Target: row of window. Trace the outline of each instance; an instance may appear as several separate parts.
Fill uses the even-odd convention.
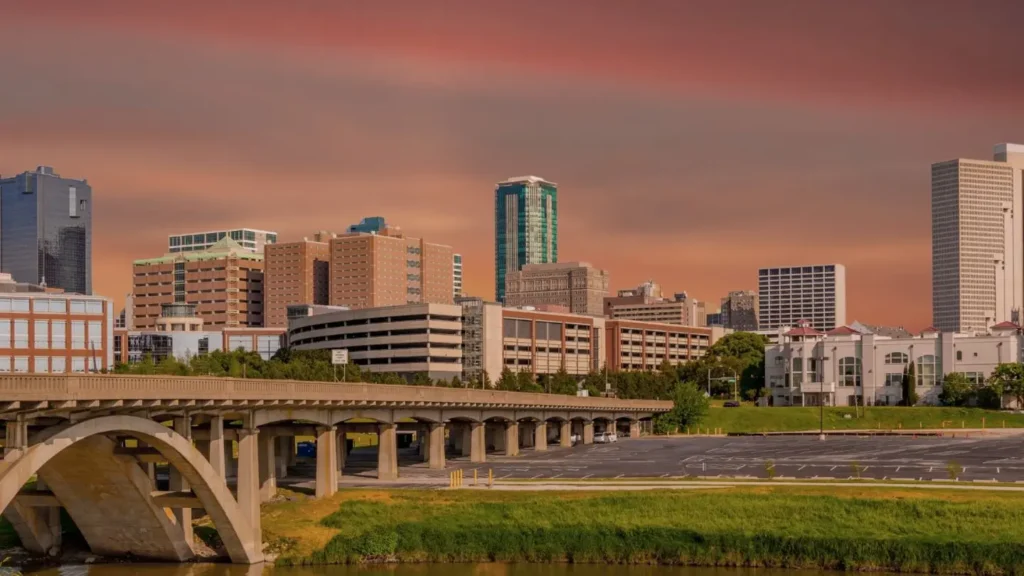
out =
[[[33,328],[32,347],[36,349],[67,349],[67,322],[63,320],[33,320]],[[103,349],[103,323],[98,321],[77,321],[71,321],[71,349]],[[29,328],[29,319],[4,320],[0,319],[0,349],[26,349],[30,347]]]
[[[49,357],[45,356],[35,356],[31,364],[28,356],[0,356],[0,373],[26,373],[30,372],[37,373],[68,373],[66,358],[62,356]],[[71,357],[70,372],[85,372],[89,369],[100,370],[100,366],[89,366],[96,363],[91,359],[82,357]]]
[[[0,312],[26,313],[30,312],[41,313],[67,313],[69,309],[72,314],[103,314],[103,302],[99,300],[61,299],[31,298],[18,298],[2,297],[0,301]]]

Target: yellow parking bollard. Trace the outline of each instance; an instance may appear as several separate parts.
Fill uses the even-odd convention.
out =
[[[473,474],[474,486],[478,486],[478,470],[474,468]]]
[[[488,472],[488,485],[489,487],[493,487],[493,482],[494,478],[493,473],[493,469],[489,469]]]

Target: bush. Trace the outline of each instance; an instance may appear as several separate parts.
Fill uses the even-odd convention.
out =
[[[698,425],[707,415],[709,408],[709,400],[705,395],[703,391],[699,390],[695,384],[687,382],[679,385],[676,389],[674,397],[674,406],[670,414],[674,425],[680,428]]]
[[[653,433],[657,435],[666,435],[674,433],[678,429],[670,414],[663,414],[655,417],[653,420]]]
[[[963,373],[958,373],[954,372],[945,376],[942,383],[942,390],[939,396],[940,401],[947,406],[965,406],[974,395],[974,389],[972,384]]]

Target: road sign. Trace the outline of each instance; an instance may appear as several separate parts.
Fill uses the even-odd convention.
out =
[[[348,365],[348,349],[333,349],[331,359],[333,365]]]

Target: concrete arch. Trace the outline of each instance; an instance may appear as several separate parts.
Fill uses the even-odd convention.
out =
[[[524,410],[515,410],[515,419],[518,421],[529,420],[538,421],[538,422],[546,420],[542,411]]]
[[[479,410],[470,410],[448,409],[443,410],[443,418],[448,421],[455,420],[461,420],[473,422],[483,422],[485,418],[484,414]]]
[[[398,423],[400,420],[411,419],[417,422],[424,423],[439,423],[443,422],[442,409],[436,409],[420,408],[422,409],[394,409],[393,414],[394,422]]]
[[[337,425],[355,419],[361,419],[372,420],[377,423],[386,424],[393,424],[396,420],[393,409],[380,409],[368,408],[366,409],[349,409],[335,410],[331,411],[325,423],[327,425]]]
[[[135,437],[156,449],[185,479],[212,519],[232,561],[236,563],[252,564],[263,561],[262,551],[249,522],[232,496],[224,480],[215,473],[212,467],[186,439],[165,426],[147,419],[131,416],[104,416],[54,430],[45,439],[27,448],[10,452],[0,465],[0,510],[6,510],[29,479],[49,463],[58,463],[62,454],[73,455],[79,449],[87,455],[96,454],[88,450],[110,441],[105,435],[114,434]],[[149,532],[137,535],[127,546],[138,546],[141,551],[125,550],[141,557],[148,557],[147,550],[159,550],[162,556],[173,550],[182,552],[180,544],[172,541],[170,535]],[[97,501],[116,502],[117,494],[107,494],[93,477],[88,496]],[[80,527],[91,519],[75,516],[72,505],[68,512]],[[130,470],[142,471],[134,461],[122,462]],[[147,543],[139,538],[155,538],[164,541]],[[149,499],[149,506],[163,514],[163,509],[156,508]],[[181,561],[178,557],[161,559]],[[80,497],[84,492],[80,489],[77,493]],[[123,483],[125,478],[116,478]]]
[[[333,425],[330,411],[312,408],[299,408],[297,409],[278,409],[254,411],[253,416],[253,425],[258,427],[280,422],[301,420],[327,426]]]
[[[627,420],[631,422],[639,420],[638,419],[637,415],[633,413],[615,413],[615,420]]]

